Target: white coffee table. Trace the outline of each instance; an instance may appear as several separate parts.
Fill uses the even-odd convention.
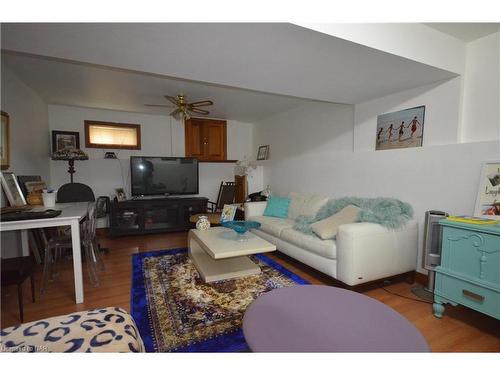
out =
[[[260,267],[247,257],[248,255],[274,251],[276,250],[276,246],[261,238],[252,233],[247,233],[248,241],[243,242],[237,241],[237,234],[231,229],[223,227],[216,227],[202,231],[195,229],[190,230],[188,236],[189,255],[200,275],[205,282],[211,282],[259,274],[261,272]]]

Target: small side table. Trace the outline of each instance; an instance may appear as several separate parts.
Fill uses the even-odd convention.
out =
[[[1,282],[2,286],[13,285],[17,285],[18,291],[18,299],[21,324],[24,320],[23,305],[23,300],[22,283],[30,276],[31,286],[32,302],[35,302],[35,296],[34,279],[33,275],[34,271],[33,261],[31,256],[23,256],[25,257],[20,257],[5,259],[1,259]]]

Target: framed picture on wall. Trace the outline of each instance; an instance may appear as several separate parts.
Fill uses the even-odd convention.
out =
[[[500,161],[491,161],[489,162],[483,162],[482,164],[474,215],[480,217],[500,220]]]
[[[376,145],[376,150],[382,150],[406,148],[421,147],[423,143],[424,120],[425,114],[425,106],[421,106],[384,114],[377,116]]]
[[[26,205],[26,201],[24,197],[15,175],[11,172],[1,172],[0,177],[2,186],[10,206],[21,206]]]
[[[0,111],[1,122],[0,125],[0,157],[1,161],[0,162],[2,171],[9,168],[10,164],[10,121],[9,116],[5,111]]]
[[[257,160],[267,160],[269,155],[269,145],[264,145],[259,147],[257,156]]]
[[[52,131],[52,152],[56,152],[60,150],[71,149],[79,149],[80,147],[79,132],[58,131]]]

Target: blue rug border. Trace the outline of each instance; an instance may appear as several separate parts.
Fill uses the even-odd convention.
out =
[[[146,298],[146,288],[142,271],[142,263],[144,258],[161,256],[168,254],[172,255],[182,253],[187,253],[188,248],[173,248],[175,249],[158,250],[132,254],[132,275],[131,298],[131,312],[142,338],[147,352],[156,352],[156,345],[150,322],[149,311]],[[249,350],[244,338],[242,329],[240,328],[234,332],[183,347],[171,352],[241,352]],[[264,254],[255,254],[254,256],[261,261],[277,270],[295,282],[300,285],[306,285],[310,283],[283,266],[268,257]]]

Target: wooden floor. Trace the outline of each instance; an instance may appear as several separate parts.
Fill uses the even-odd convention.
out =
[[[33,304],[29,299],[29,282],[25,282],[25,321],[29,321],[98,307],[117,306],[129,310],[131,282],[131,254],[139,252],[171,248],[186,247],[187,241],[186,233],[123,237],[115,239],[100,237],[101,246],[110,248],[110,252],[104,255],[106,270],[100,274],[101,285],[96,288],[91,287],[86,272],[84,275],[85,303],[76,305],[74,300],[72,261],[66,259],[60,278],[50,284],[47,293],[42,296],[36,291],[37,300]],[[433,316],[430,305],[402,298],[389,293],[380,288],[375,288],[364,293],[369,296],[378,299],[408,318],[423,334],[434,352],[500,352],[500,321],[463,307],[447,307],[444,318],[438,319]],[[19,323],[16,286],[2,289],[1,310],[1,326],[6,327]],[[303,278],[314,284],[335,285],[331,279],[287,257],[274,254],[270,256]],[[403,281],[386,287],[390,291],[410,297],[415,297],[410,293],[411,286]],[[36,287],[39,289],[41,274],[37,268]]]

